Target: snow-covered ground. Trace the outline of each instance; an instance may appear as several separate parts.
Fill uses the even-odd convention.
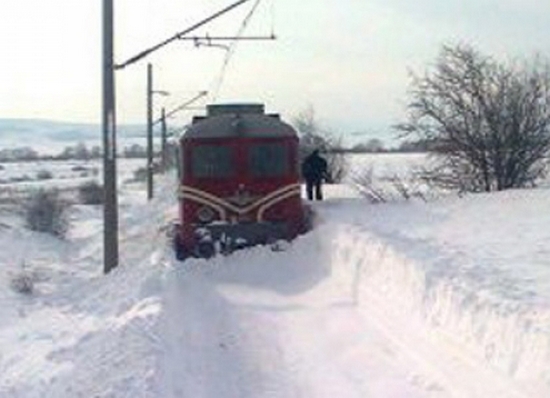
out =
[[[316,229],[292,242],[282,253],[261,246],[208,260],[175,261],[166,235],[167,227],[176,214],[173,176],[166,176],[156,185],[157,197],[148,204],[142,185],[120,184],[121,266],[106,276],[102,275],[102,213],[99,207],[75,205],[71,211],[72,227],[65,241],[26,231],[12,208],[0,210],[0,397],[163,397],[224,398],[363,397],[386,398],[462,397],[467,398],[505,397],[550,398],[550,228],[550,214],[544,210],[550,203],[550,188],[464,196],[370,204],[348,185],[326,186],[327,200],[314,204],[317,215]],[[382,155],[368,160],[380,174],[400,172],[423,161],[421,157]],[[35,279],[34,293],[26,296],[11,289],[9,284],[24,271]]]
[[[52,184],[59,185],[68,182],[78,183],[80,179],[97,177],[102,174],[102,159],[93,159],[88,161],[80,160],[59,160],[53,161],[45,160],[14,162],[6,162],[1,164],[0,173],[0,184],[8,186],[34,183]],[[117,161],[118,169],[118,176],[121,182],[132,178],[132,174],[137,168],[146,166],[146,159],[128,159],[124,158]],[[40,178],[40,172],[50,174],[51,178]]]

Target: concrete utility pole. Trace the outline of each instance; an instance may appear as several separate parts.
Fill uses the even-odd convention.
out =
[[[147,99],[147,165],[147,197],[150,201],[154,195],[154,166],[153,157],[154,153],[153,142],[153,126],[158,122],[153,122],[153,94],[160,94],[166,96],[171,94],[169,92],[161,90],[153,90],[153,71],[151,63],[147,64],[147,91],[146,95]]]
[[[153,119],[152,101],[153,91],[153,76],[152,65],[149,63],[147,66],[147,199],[150,200],[153,198]]]
[[[161,111],[161,165],[163,172],[165,171],[168,165],[167,158],[167,135],[166,114],[164,106]]]
[[[104,273],[108,273],[118,265],[118,222],[116,170],[116,124],[115,101],[114,52],[113,36],[114,31],[113,12],[113,0],[103,0],[103,92],[102,121],[103,143],[104,207]]]

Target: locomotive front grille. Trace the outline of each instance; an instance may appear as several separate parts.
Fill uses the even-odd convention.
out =
[[[216,223],[198,226],[201,230],[207,230],[214,241],[224,241],[229,240],[233,242],[239,242],[244,246],[252,246],[260,244],[265,244],[279,240],[285,240],[290,238],[290,234],[289,227],[287,222],[244,222],[235,224],[223,223]]]

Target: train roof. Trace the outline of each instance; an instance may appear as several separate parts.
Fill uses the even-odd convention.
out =
[[[184,139],[193,138],[220,138],[243,137],[263,137],[267,138],[276,137],[297,137],[296,131],[289,125],[281,121],[278,115],[270,115],[264,113],[264,106],[260,104],[217,104],[207,106],[207,116],[201,117],[195,117],[192,125],[188,128],[183,137]]]

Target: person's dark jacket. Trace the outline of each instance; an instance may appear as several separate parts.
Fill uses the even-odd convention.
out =
[[[316,151],[306,157],[302,163],[302,175],[305,180],[311,182],[321,182],[322,180],[327,178],[327,161],[323,158]]]

